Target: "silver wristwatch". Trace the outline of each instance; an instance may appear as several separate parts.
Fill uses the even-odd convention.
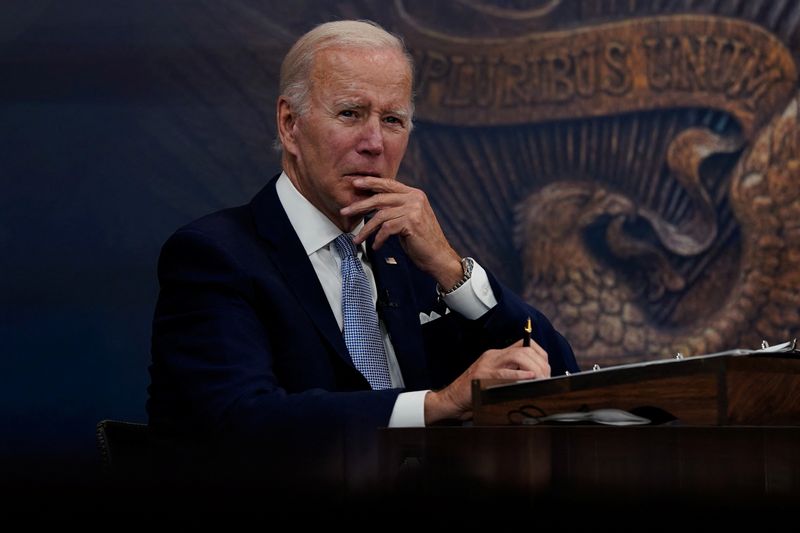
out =
[[[463,277],[452,287],[449,290],[445,291],[437,284],[437,288],[440,296],[444,296],[452,293],[466,283],[471,277],[473,269],[474,263],[474,259],[470,257],[466,257],[461,259],[461,263],[463,271]]]

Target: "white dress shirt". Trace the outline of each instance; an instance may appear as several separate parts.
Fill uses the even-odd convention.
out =
[[[286,174],[282,173],[276,184],[277,194],[293,228],[297,234],[319,279],[339,328],[343,329],[341,259],[332,242],[342,233],[336,225],[299,193]],[[469,319],[476,319],[498,304],[485,271],[480,265],[474,263],[471,279],[452,293],[443,297],[447,307]],[[424,427],[424,400],[428,390],[401,393],[397,399],[389,423],[389,427]],[[403,377],[390,339],[382,320],[380,324],[386,351],[392,387],[397,388],[404,387]],[[357,247],[359,257],[370,284],[373,302],[377,302],[377,289],[374,277],[362,244]],[[420,313],[421,322],[435,319],[434,313],[430,316]],[[351,234],[356,235],[363,226],[363,220]]]

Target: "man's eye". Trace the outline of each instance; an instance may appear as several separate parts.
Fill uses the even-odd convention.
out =
[[[357,116],[354,110],[344,110],[340,112],[340,116],[348,118],[353,118]]]
[[[403,122],[400,118],[393,116],[389,116],[384,119],[387,123],[401,125],[403,124]]]

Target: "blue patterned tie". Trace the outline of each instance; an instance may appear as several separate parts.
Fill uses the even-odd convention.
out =
[[[334,242],[341,258],[343,330],[344,339],[354,365],[368,381],[374,390],[391,388],[387,359],[378,320],[378,316],[373,302],[369,283],[356,252],[356,248],[350,234],[341,234]]]

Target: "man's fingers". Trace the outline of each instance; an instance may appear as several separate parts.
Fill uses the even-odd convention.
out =
[[[386,192],[405,192],[411,188],[393,179],[382,178],[374,177],[361,177],[356,179],[352,182],[355,187],[364,190],[370,190],[377,193]]]
[[[375,236],[375,243],[380,245],[387,240],[390,236],[395,235],[402,237],[410,237],[414,232],[413,225],[409,224],[409,217],[407,217],[404,209],[399,208],[394,210],[386,215],[386,220],[381,224],[379,229]]]
[[[353,203],[340,209],[340,214],[348,216],[350,215],[365,214],[388,205],[386,202],[386,194],[377,194],[370,197]]]
[[[404,212],[402,208],[392,208],[379,211],[367,222],[359,233],[354,238],[354,243],[357,245],[366,240],[369,235],[376,231],[380,230],[379,234],[384,232],[384,227],[386,223],[402,217]],[[377,250],[383,242],[393,233],[389,232],[384,235],[376,235],[376,240],[372,247]],[[382,237],[378,240],[378,236]]]
[[[546,360],[548,356],[546,351],[537,343],[531,338],[530,348],[534,350],[538,355],[542,357]],[[524,340],[520,339],[509,346],[508,348],[523,347],[523,341]]]
[[[532,371],[524,370],[512,369],[504,368],[499,370],[498,369],[496,379],[522,380],[533,379],[543,377]]]
[[[380,208],[384,208],[391,205],[402,203],[402,196],[397,196],[410,192],[411,188],[390,179],[369,177],[370,178],[358,178],[352,182],[355,187],[359,189],[373,192],[374,194],[368,198],[353,203],[340,209],[340,214],[347,215],[365,214]]]
[[[498,358],[495,364],[505,368],[524,370],[534,372],[539,377],[546,377],[550,376],[550,369],[546,352],[540,348],[529,347],[513,346],[498,352]]]
[[[537,343],[532,340],[530,346],[529,346],[535,353],[541,357],[546,361],[548,360],[548,355],[546,351]]]
[[[523,355],[519,355],[513,358],[513,362],[510,366],[510,368],[533,372],[535,373],[537,377],[549,377],[550,373],[549,365],[546,360],[544,360],[539,357],[532,357]]]

